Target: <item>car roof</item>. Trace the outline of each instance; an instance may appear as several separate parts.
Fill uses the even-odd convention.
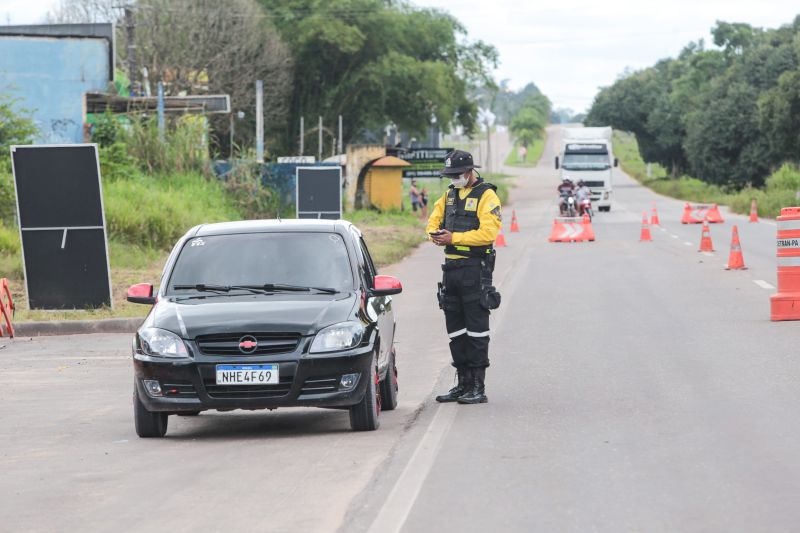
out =
[[[294,219],[268,219],[264,220],[250,220],[226,222],[200,225],[193,228],[186,234],[190,236],[203,236],[248,233],[303,232],[345,232],[351,228],[355,229],[360,236],[360,233],[353,224],[344,220]]]

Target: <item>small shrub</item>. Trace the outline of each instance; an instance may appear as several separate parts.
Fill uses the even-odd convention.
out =
[[[104,182],[107,182],[126,179],[134,179],[137,175],[137,167],[136,162],[128,153],[127,147],[121,143],[114,143],[109,146],[99,147],[99,156],[101,171],[101,175]]]
[[[236,164],[228,175],[226,180],[220,183],[232,198],[236,206],[245,218],[251,219],[274,218],[280,216],[293,216],[291,206],[283,206],[278,194],[262,183],[261,174],[261,164],[253,163]]]
[[[121,131],[122,127],[120,123],[120,117],[112,113],[109,108],[101,115],[96,115],[96,121],[92,128],[91,137],[92,142],[96,143],[101,147],[105,147],[113,145],[119,141],[121,137]]]
[[[784,164],[775,172],[766,179],[766,187],[768,191],[775,191],[779,190],[795,192],[800,190],[800,168],[788,164]]]
[[[159,136],[157,121],[156,117],[132,119],[131,126],[123,138],[130,156],[139,163],[142,170],[150,174],[173,172],[181,173],[192,172],[204,172],[208,158],[206,121],[204,117],[192,116],[184,116],[168,122],[163,141]]]
[[[18,254],[21,249],[18,229],[15,227],[10,227],[0,224],[0,253],[7,254]]]

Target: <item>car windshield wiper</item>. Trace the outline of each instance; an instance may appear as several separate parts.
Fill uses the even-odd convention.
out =
[[[337,289],[326,287],[304,286],[285,284],[278,284],[269,283],[261,285],[245,285],[240,287],[252,289],[259,289],[267,291],[281,291],[304,292],[314,290],[325,293],[331,294],[335,294],[339,292]]]
[[[194,290],[202,292],[222,292],[227,293],[233,290],[245,290],[257,294],[265,294],[271,292],[263,288],[255,286],[229,285],[199,284],[194,285],[174,285],[172,290]]]
[[[269,283],[260,285],[217,285],[211,284],[179,285],[173,286],[173,290],[196,290],[202,292],[229,292],[232,290],[246,290],[258,294],[266,294],[272,292],[282,291],[301,292],[309,292],[313,290],[330,294],[335,294],[339,292],[337,289],[326,287],[302,286],[286,284],[276,284]]]

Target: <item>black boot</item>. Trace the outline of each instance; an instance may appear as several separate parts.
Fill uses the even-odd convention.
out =
[[[440,395],[435,398],[437,402],[444,403],[457,401],[461,396],[469,390],[470,385],[472,382],[472,377],[471,368],[467,367],[460,367],[462,368],[457,368],[458,382],[455,387],[451,388],[449,392],[443,395]]]
[[[485,377],[486,367],[480,368],[472,368],[471,370],[472,378],[471,383],[464,394],[457,399],[458,403],[463,404],[470,404],[487,403],[488,399],[485,393]]]

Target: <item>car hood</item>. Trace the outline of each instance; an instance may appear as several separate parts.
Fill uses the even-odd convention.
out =
[[[216,296],[200,299],[161,300],[154,307],[143,326],[162,328],[173,332],[186,339],[192,339],[199,335],[230,333],[251,333],[255,332],[298,333],[302,335],[312,335],[322,328],[338,322],[357,319],[358,292],[350,292],[333,295],[311,294],[285,294],[232,296]]]

